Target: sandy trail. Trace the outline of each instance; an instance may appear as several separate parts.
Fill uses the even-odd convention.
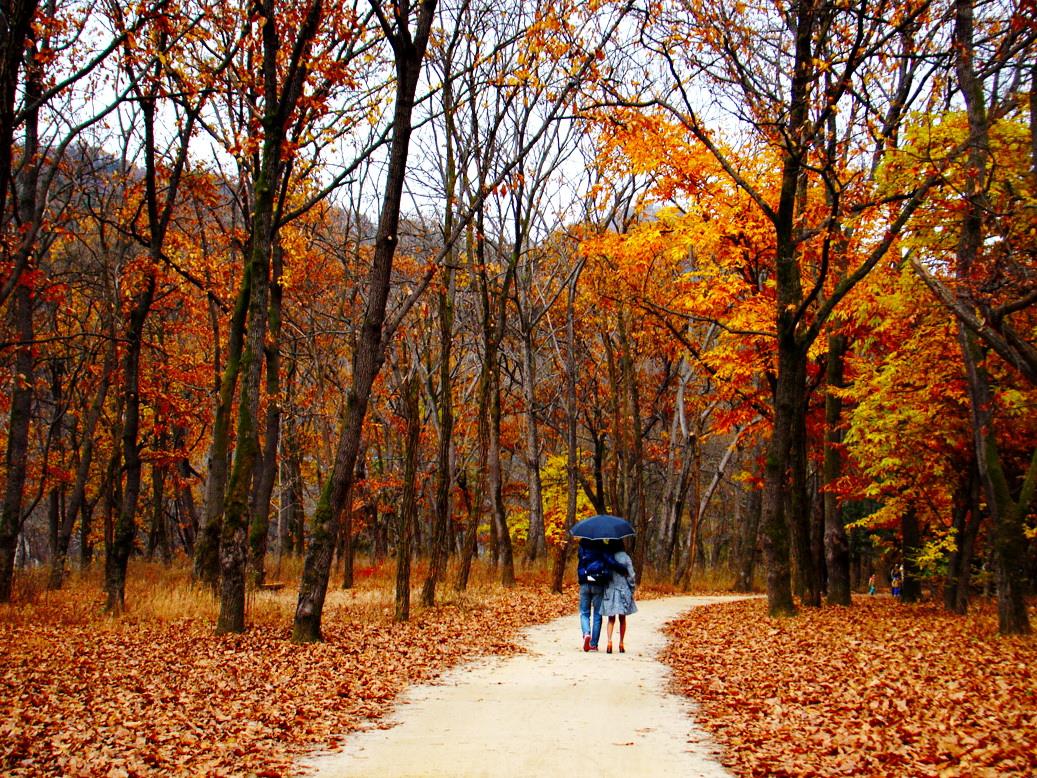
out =
[[[667,691],[669,671],[655,656],[665,644],[662,626],[690,608],[732,598],[683,596],[639,602],[639,612],[630,617],[625,654],[606,654],[604,624],[600,652],[583,653],[577,614],[526,630],[521,641],[530,653],[516,656],[483,658],[452,669],[434,683],[410,688],[388,721],[392,728],[368,730],[346,738],[345,751],[308,758],[303,765],[322,777],[345,776],[519,776],[590,775],[596,778],[647,776],[730,776],[715,758],[716,747],[691,718],[692,705]]]

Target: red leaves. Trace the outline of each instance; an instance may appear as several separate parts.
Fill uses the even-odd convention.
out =
[[[363,623],[346,607],[329,605],[325,620],[326,643],[299,647],[289,641],[289,627],[256,626],[243,636],[216,638],[205,620],[166,623],[96,622],[40,625],[0,621],[0,771],[7,775],[71,774],[140,775],[285,775],[298,753],[327,746],[336,738],[387,712],[397,694],[410,683],[429,679],[458,661],[487,653],[505,653],[520,650],[509,638],[520,628],[573,609],[574,596],[518,589],[460,605],[448,605],[423,613],[409,624],[392,624],[386,615],[376,623]]]
[[[675,670],[678,686],[702,705],[700,721],[728,749],[728,763],[743,775],[879,776],[1008,775],[1032,774],[1037,765],[1037,682],[1029,670],[1037,659],[1037,645],[1034,640],[996,637],[996,617],[987,610],[964,619],[947,615],[934,606],[906,607],[888,598],[857,598],[853,608],[804,609],[796,619],[777,621],[767,619],[765,602],[753,601],[697,610],[671,630],[675,640],[665,657]]]

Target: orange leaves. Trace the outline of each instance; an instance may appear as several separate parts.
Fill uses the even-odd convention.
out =
[[[1037,647],[1032,640],[995,638],[996,618],[986,606],[979,615],[962,618],[946,615],[933,606],[906,607],[887,597],[857,598],[852,609],[805,610],[795,619],[776,621],[765,618],[765,602],[753,601],[696,610],[671,630],[675,641],[665,660],[675,668],[679,687],[703,705],[699,720],[728,749],[727,762],[743,775],[807,775],[938,776],[1030,774],[1037,766],[1037,684],[1029,670],[1037,657]]]
[[[281,627],[257,626],[244,636],[218,639],[202,619],[166,623],[66,623],[59,610],[39,607],[36,617],[52,623],[35,625],[4,620],[0,625],[0,683],[6,692],[0,699],[0,771],[7,775],[71,774],[140,775],[285,775],[297,754],[320,747],[386,712],[397,694],[409,683],[430,678],[457,661],[481,654],[518,651],[508,636],[530,623],[560,615],[572,607],[572,597],[522,588],[459,607],[443,606],[402,625],[363,615],[330,601],[325,645],[295,646]]]

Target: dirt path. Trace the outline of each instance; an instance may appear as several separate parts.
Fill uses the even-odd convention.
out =
[[[660,628],[688,608],[730,599],[686,596],[639,602],[639,612],[630,617],[625,654],[606,654],[604,625],[600,652],[583,653],[576,614],[527,630],[523,638],[528,654],[479,660],[451,670],[434,684],[411,688],[389,721],[391,728],[369,730],[347,738],[345,751],[310,758],[303,764],[321,776],[486,776],[501,777],[580,776],[631,778],[638,776],[722,777],[731,775],[715,760],[715,746],[690,718],[691,704],[667,691],[668,669],[655,658],[666,642]]]

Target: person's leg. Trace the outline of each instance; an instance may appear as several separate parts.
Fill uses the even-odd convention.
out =
[[[590,648],[591,618],[592,596],[591,587],[587,584],[580,584],[579,606],[579,610],[583,640],[583,650],[587,652]]]
[[[619,631],[620,635],[619,642],[619,650],[621,653],[625,652],[624,641],[626,630],[626,615],[619,615]],[[611,623],[610,625],[610,638],[611,636]]]
[[[602,587],[592,587],[592,596],[591,605],[593,612],[593,620],[591,640],[591,648],[597,650],[602,624],[602,616],[601,612],[603,597],[603,591]]]
[[[607,630],[607,652],[612,653],[613,634],[616,618],[615,616],[611,615],[608,617]]]

